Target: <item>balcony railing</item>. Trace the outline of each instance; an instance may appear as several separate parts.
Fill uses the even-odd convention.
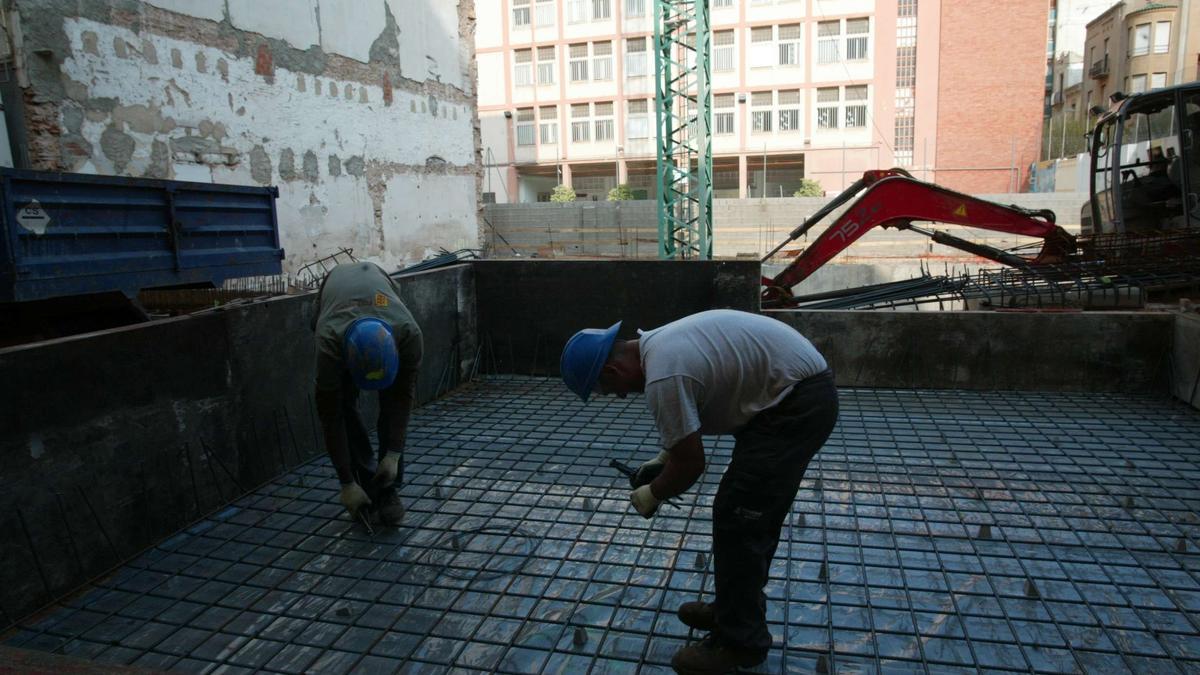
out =
[[[1109,73],[1109,63],[1108,57],[1106,54],[1103,59],[1098,60],[1094,62],[1089,70],[1089,76],[1093,79],[1104,79],[1108,77]]]

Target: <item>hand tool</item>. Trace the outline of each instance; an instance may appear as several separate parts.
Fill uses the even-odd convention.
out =
[[[611,459],[609,465],[613,468],[620,472],[632,481],[637,472],[637,470],[615,459]],[[661,501],[677,509],[681,507],[671,499],[665,499]]]

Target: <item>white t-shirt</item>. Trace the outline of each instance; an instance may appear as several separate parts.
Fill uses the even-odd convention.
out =
[[[647,404],[655,418],[663,446],[668,449],[696,430],[705,435],[733,433],[745,425],[755,414],[776,404],[786,396],[797,382],[828,369],[826,361],[810,342],[796,330],[777,320],[755,314],[731,310],[711,310],[692,315],[649,331],[641,331],[639,343],[641,362],[646,376],[645,393]]]

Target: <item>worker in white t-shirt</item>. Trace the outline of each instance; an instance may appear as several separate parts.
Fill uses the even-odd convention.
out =
[[[660,434],[662,448],[657,457],[643,464],[632,479],[631,502],[640,515],[651,519],[662,501],[685,492],[700,478],[706,465],[701,435],[732,434],[737,442],[713,503],[713,552],[715,595],[713,603],[689,602],[677,609],[683,623],[710,633],[701,643],[680,649],[672,660],[677,672],[718,674],[764,661],[772,642],[766,620],[766,597],[763,591],[782,528],[808,464],[833,431],[839,408],[833,375],[824,358],[803,335],[779,321],[756,314],[729,310],[711,310],[686,317],[628,340],[616,340],[620,322],[607,329],[582,329],[565,346],[560,365],[565,384],[585,401],[593,392],[624,397],[632,392],[643,392]]]

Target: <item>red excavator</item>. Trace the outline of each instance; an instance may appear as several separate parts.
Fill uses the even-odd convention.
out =
[[[1054,213],[998,204],[915,179],[903,169],[867,171],[861,178],[793,230],[786,240],[765,256],[764,262],[846,203],[851,205],[784,269],[772,278],[763,277],[763,307],[789,305],[791,289],[874,227],[893,227],[923,234],[938,243],[1051,278],[1064,273],[1065,266],[1086,266],[1089,274],[1118,273],[1131,265],[1154,266],[1156,262],[1171,260],[1176,269],[1181,262],[1200,278],[1200,115],[1200,82],[1117,98],[1110,110],[1098,111],[1099,119],[1090,136],[1091,168],[1090,200],[1083,206],[1081,236],[1077,238],[1055,224]],[[1044,242],[1035,256],[1024,256],[914,225],[915,222],[947,223],[1039,238]]]

